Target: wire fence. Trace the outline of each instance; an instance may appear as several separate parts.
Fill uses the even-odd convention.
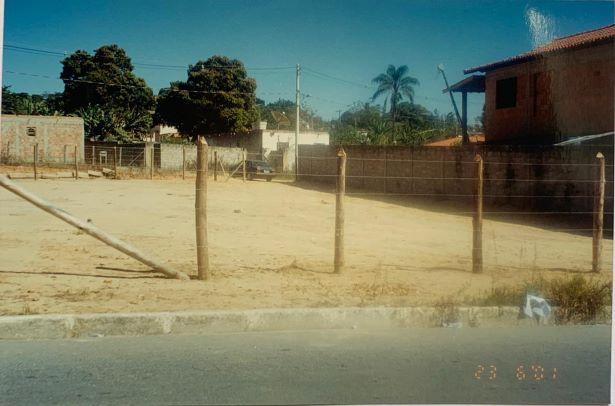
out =
[[[38,178],[75,177],[75,173],[79,173],[79,177],[141,178],[180,177],[193,179],[196,175],[196,147],[192,144],[166,144],[154,143],[109,145],[109,143],[88,144],[84,146],[74,145],[66,145],[48,152],[39,144],[22,146],[13,145],[9,142],[3,145],[0,164],[7,166],[7,172],[17,178]],[[248,153],[245,149],[237,147],[223,147],[213,146],[208,149],[208,164],[211,174],[219,172],[221,177],[242,176],[242,164],[244,160],[267,161],[278,175],[284,176],[283,155],[275,152],[266,154],[256,153]]]
[[[378,158],[363,156],[350,148],[342,155],[300,154],[296,187],[335,194],[334,208],[301,213],[310,222],[318,222],[335,232],[335,247],[334,268],[341,273],[344,266],[345,243],[352,247],[349,251],[356,255],[358,248],[352,241],[358,233],[365,239],[365,232],[356,231],[364,221],[379,230],[382,226],[366,219],[355,210],[345,215],[343,206],[357,207],[358,200],[367,209],[364,216],[387,215],[387,211],[377,204],[371,205],[368,200],[383,200],[397,204],[396,214],[407,212],[404,206],[472,218],[472,227],[455,220],[455,233],[467,226],[467,237],[472,243],[467,255],[475,272],[482,272],[482,255],[489,257],[493,252],[487,236],[483,237],[483,218],[490,220],[505,216],[508,224],[516,225],[544,223],[553,231],[592,236],[591,243],[586,239],[575,243],[575,249],[586,243],[593,270],[598,271],[603,260],[602,236],[612,234],[612,218],[613,186],[612,173],[605,168],[612,168],[612,157],[589,156],[595,162],[575,160],[568,156],[566,161],[523,161],[525,157],[516,155],[508,162],[499,161],[492,155],[485,159],[480,155],[469,158],[462,154],[449,159],[443,154],[437,155],[442,159],[432,159],[439,152],[414,151],[410,159],[395,155]],[[168,174],[174,177],[196,176],[196,151],[190,146],[178,144],[171,145],[147,144],[127,146],[88,145],[81,151],[74,146],[65,148],[66,153],[58,162],[47,157],[35,146],[32,151],[32,162],[9,161],[13,169],[24,168],[24,173],[32,172],[34,178],[65,172],[74,177],[74,172],[91,177],[129,177],[132,170],[139,177],[158,179]],[[273,171],[265,174],[278,178],[278,167],[292,167],[294,157],[288,150],[258,153],[230,147],[208,147],[207,154],[208,182],[226,182],[234,177],[247,182],[258,171]],[[391,257],[391,248],[402,249],[398,242],[390,242],[382,254]],[[378,239],[397,240],[400,234],[387,236],[379,234]],[[485,225],[486,234],[496,229],[492,221]],[[414,234],[406,213],[403,219],[409,226],[407,234]],[[544,256],[558,256],[552,245]],[[280,209],[269,202],[272,217]],[[427,236],[424,245],[438,244]],[[345,234],[345,222],[349,223],[352,233]],[[590,202],[590,206],[576,205],[576,201]],[[513,208],[515,200],[522,200],[524,204]],[[429,234],[429,226],[423,225],[422,233]],[[443,199],[448,204],[441,208],[438,202]],[[504,201],[506,205],[499,206],[493,201]],[[499,159],[510,159],[509,155],[499,155]],[[396,219],[387,218],[385,222],[394,223]],[[572,258],[576,253],[561,253]],[[437,228],[445,223],[439,218]],[[338,151],[328,147],[327,153]],[[530,184],[530,188],[515,186]],[[259,189],[265,194],[270,189]],[[196,187],[197,194],[204,189]],[[562,189],[560,184],[570,185]]]

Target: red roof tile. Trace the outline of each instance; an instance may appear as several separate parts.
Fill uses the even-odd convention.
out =
[[[535,59],[540,56],[558,51],[585,46],[596,43],[615,39],[615,24],[608,26],[564,37],[558,38],[544,45],[538,47],[528,52],[492,63],[482,65],[464,70],[465,74],[476,72],[484,72],[495,69],[499,67],[512,65]]]

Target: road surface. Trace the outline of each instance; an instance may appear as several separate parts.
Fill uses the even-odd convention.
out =
[[[212,404],[417,403],[443,402],[448,403],[605,403],[609,402],[610,326],[574,326],[570,327],[530,327],[437,329],[401,329],[382,331],[345,330],[218,334],[188,336],[108,337],[51,341],[0,341],[0,404]]]

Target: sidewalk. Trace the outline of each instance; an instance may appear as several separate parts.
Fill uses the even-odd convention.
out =
[[[0,339],[56,339],[86,337],[176,334],[193,334],[219,332],[271,331],[326,329],[371,329],[429,327],[439,327],[443,326],[441,310],[431,307],[406,307],[388,308],[382,307],[360,308],[347,308],[271,309],[237,311],[160,312],[156,313],[112,313],[69,315],[37,315],[0,317]],[[460,307],[458,323],[451,323],[457,328],[505,325],[535,325],[535,321],[519,318],[519,309],[515,307]],[[609,319],[600,322],[609,323]]]

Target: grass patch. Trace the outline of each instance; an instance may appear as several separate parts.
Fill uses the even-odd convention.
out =
[[[467,300],[471,305],[484,306],[524,306],[526,294],[532,294],[545,298],[552,307],[556,307],[554,315],[557,324],[574,323],[592,323],[604,308],[611,304],[612,288],[612,283],[602,281],[592,277],[585,277],[581,275],[576,275],[572,277],[566,277],[547,280],[541,277],[517,286],[503,286],[495,287],[484,295]]]
[[[586,323],[594,321],[602,309],[611,303],[612,289],[612,284],[591,279],[587,279],[579,275],[577,275],[572,278],[567,280],[563,279],[558,279],[551,281],[547,295],[548,299],[553,306],[559,307],[555,312],[556,321],[560,323],[566,323],[570,322],[581,323]]]

